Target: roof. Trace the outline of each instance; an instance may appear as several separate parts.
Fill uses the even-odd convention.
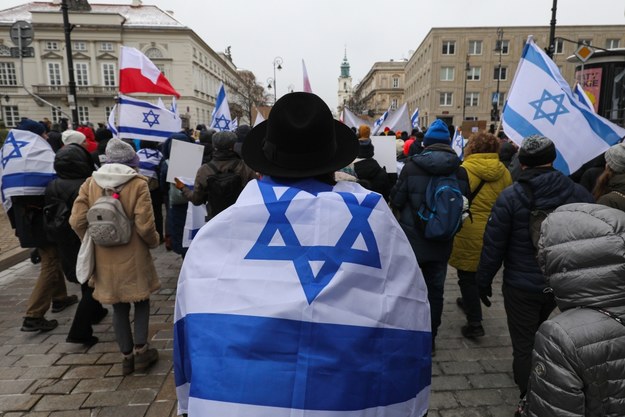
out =
[[[117,14],[122,15],[125,19],[124,26],[149,27],[160,26],[158,27],[185,28],[186,26],[177,21],[173,16],[154,5],[141,5],[137,6],[129,5],[105,4],[90,4],[92,11],[80,12],[74,12],[70,11],[70,15],[74,13],[113,14]],[[60,4],[55,4],[51,2],[31,2],[0,11],[0,24],[5,23],[12,23],[19,20],[31,21],[32,17],[31,12],[59,12],[60,8]]]

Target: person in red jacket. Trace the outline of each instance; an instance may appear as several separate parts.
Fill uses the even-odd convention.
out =
[[[85,147],[89,153],[94,152],[97,148],[97,143],[95,139],[95,133],[92,128],[90,128],[84,121],[76,130],[84,134],[86,138]]]

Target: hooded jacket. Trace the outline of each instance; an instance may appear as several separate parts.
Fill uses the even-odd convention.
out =
[[[459,182],[460,190],[464,196],[468,197],[469,193],[468,179],[465,169],[460,166],[460,160],[455,152],[449,145],[441,144],[435,144],[425,148],[423,152],[408,159],[402,170],[397,182],[391,191],[390,198],[392,207],[399,211],[399,221],[410,242],[419,263],[438,261],[447,262],[451,253],[453,243],[453,239],[446,241],[435,241],[426,239],[421,229],[416,222],[416,213],[424,200],[427,187],[430,180],[433,176],[448,176],[455,173]]]
[[[104,304],[126,303],[147,300],[150,294],[160,288],[160,284],[149,249],[157,247],[159,243],[159,237],[156,230],[147,179],[128,166],[111,162],[103,166],[84,182],[80,189],[78,198],[75,200],[70,219],[70,224],[76,233],[83,238],[87,228],[86,214],[89,209],[104,192],[104,188],[117,188],[122,186],[119,199],[129,219],[133,221],[133,232],[130,242],[125,245],[106,247],[95,245],[95,271],[89,283],[94,287],[94,298]]]
[[[543,323],[536,335],[525,415],[534,417],[557,416],[575,417],[579,416],[608,417],[625,416],[625,326],[607,315],[588,307],[600,308],[625,319],[625,212],[595,204],[571,204],[559,208],[543,222],[539,256],[539,262],[552,289],[561,314]]]
[[[625,173],[620,173],[615,175],[609,180],[608,185],[608,192],[600,197],[597,201],[598,204],[602,204],[611,207],[616,208],[620,210],[625,211]]]
[[[536,260],[535,249],[531,241],[529,229],[530,208],[532,203],[525,189],[518,181],[506,189],[498,197],[493,207],[484,232],[483,245],[476,278],[479,286],[490,287],[494,277],[503,263],[504,267],[503,276],[504,284],[530,292],[542,292],[546,287],[545,280]],[[527,184],[532,191],[536,208],[551,208],[574,202],[594,202],[592,195],[584,188],[553,168],[529,168],[523,171],[519,179]]]
[[[453,251],[449,260],[450,265],[460,270],[473,272],[477,270],[483,243],[484,231],[493,206],[498,196],[504,189],[512,184],[511,176],[504,164],[500,161],[497,153],[477,153],[466,156],[462,164],[468,175],[471,193],[479,187],[480,183],[484,182],[483,186],[475,196],[470,205],[471,217],[465,219],[462,228],[457,234],[454,239]]]

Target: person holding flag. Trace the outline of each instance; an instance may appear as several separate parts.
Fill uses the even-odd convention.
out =
[[[248,183],[236,203],[208,222],[195,236],[182,267],[178,283],[174,323],[174,370],[179,412],[193,417],[210,415],[275,416],[309,415],[330,417],[374,415],[380,417],[422,417],[428,412],[431,372],[431,335],[426,286],[407,239],[381,196],[351,182],[334,182],[334,172],[350,163],[358,153],[358,142],[351,129],[335,119],[322,99],[311,93],[297,92],[284,95],[275,104],[267,120],[254,127],[242,147],[243,160],[263,177]]]

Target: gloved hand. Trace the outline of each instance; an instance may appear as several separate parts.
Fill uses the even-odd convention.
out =
[[[489,297],[492,297],[492,286],[488,285],[490,286],[480,286],[479,289],[479,295],[480,299],[482,302],[486,307],[490,307],[492,303],[489,299]]]
[[[41,258],[39,253],[37,249],[35,248],[36,249],[32,249],[30,255],[30,259],[33,264],[37,264],[41,262]]]

